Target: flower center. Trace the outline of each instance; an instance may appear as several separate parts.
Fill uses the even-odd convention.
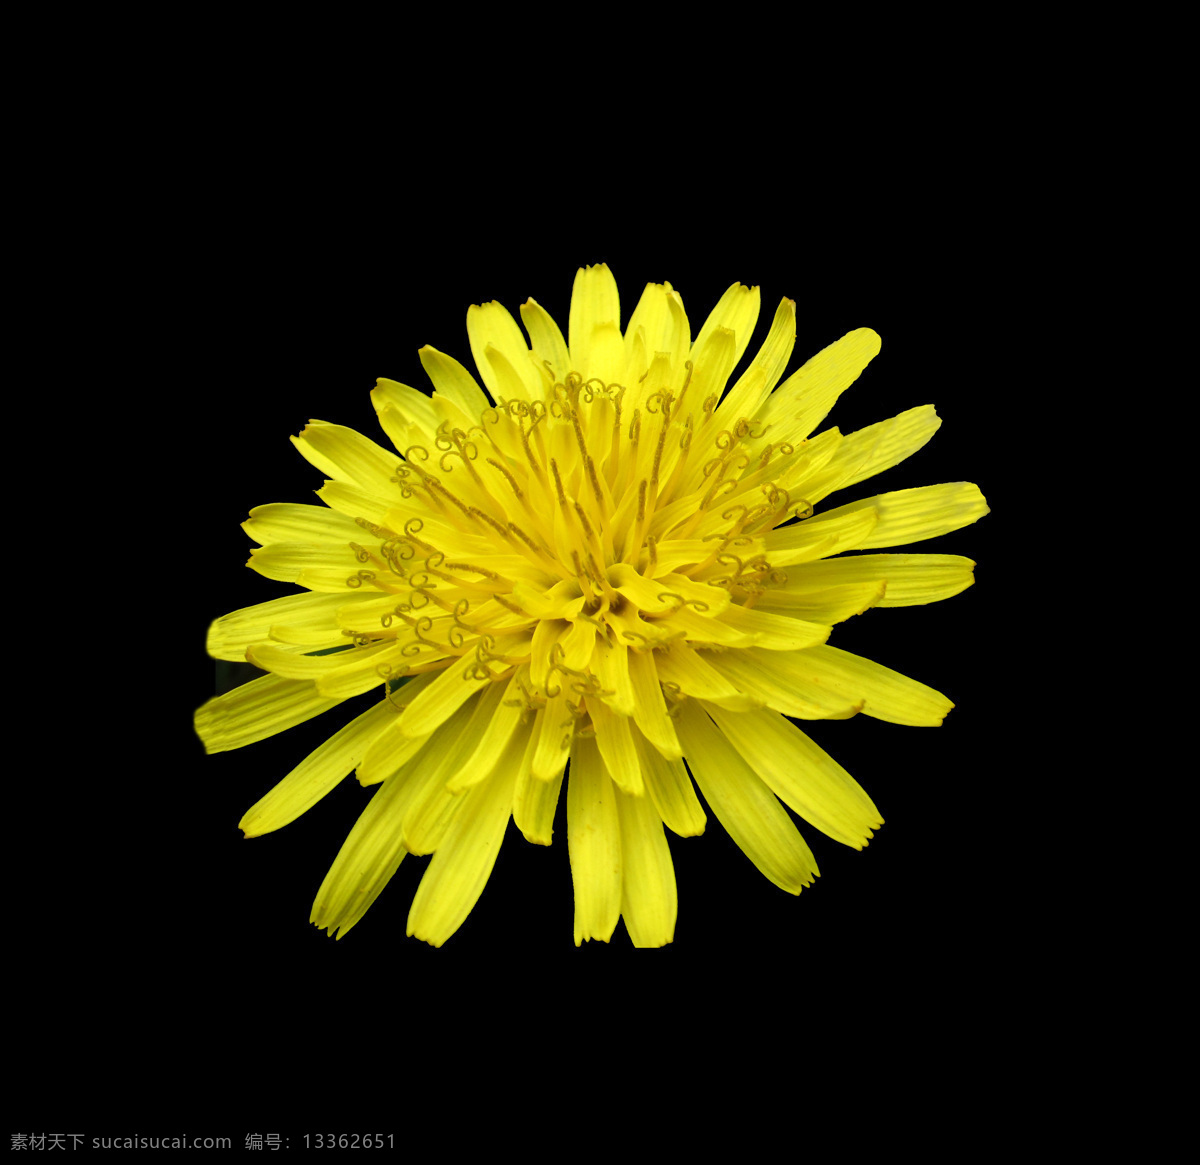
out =
[[[677,640],[716,650],[737,638],[717,617],[732,604],[750,608],[767,586],[787,580],[766,558],[761,535],[798,511],[779,478],[794,446],[767,444],[761,424],[741,417],[728,429],[716,415],[716,395],[695,401],[690,361],[676,385],[657,361],[639,384],[629,387],[571,375],[547,386],[546,400],[501,399],[472,425],[454,403],[433,398],[441,416],[434,451],[418,441],[407,448],[393,478],[401,495],[382,523],[356,519],[379,542],[375,549],[351,544],[363,568],[346,583],[381,593],[379,599],[355,608],[355,625],[344,629],[359,646],[395,640],[395,649],[377,668],[387,680],[465,663],[464,680],[516,679],[531,708],[560,693],[565,682],[577,696],[611,694],[605,682],[615,653],[667,650]],[[376,620],[372,628],[360,616],[369,610]]]

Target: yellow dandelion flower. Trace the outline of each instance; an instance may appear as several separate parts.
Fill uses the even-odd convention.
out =
[[[603,264],[577,272],[566,335],[532,298],[519,309],[529,341],[499,302],[469,308],[467,334],[483,388],[459,362],[430,346],[419,352],[433,395],[381,379],[371,396],[392,450],[340,425],[313,420],[293,443],[326,478],[319,506],[271,504],[254,509],[244,527],[257,544],[248,565],[267,578],[297,585],[301,592],[236,611],[212,624],[207,649],[220,660],[248,660],[268,674],[203,705],[195,726],[210,753],[262,740],[373,690],[379,699],[320,746],[245,814],[240,827],[252,838],[293,822],[351,772],[375,791],[316,895],[311,921],[339,938],[357,924],[407,854],[432,855],[408,915],[408,934],[440,946],[464,923],[488,881],[511,816],[528,841],[547,846],[564,780],[576,939],[609,939],[621,917],[637,947],[672,942],[677,914],[676,880],[663,826],[684,838],[703,833],[707,817],[692,782],[734,841],[771,882],[796,895],[818,875],[814,857],[784,806],[833,839],[861,849],[883,821],[869,796],[793,722],[866,715],[904,725],[938,725],[953,704],[935,689],[828,643],[832,625],[874,606],[903,606],[945,599],[972,585],[972,561],[954,554],[856,553],[909,545],[971,524],[989,511],[977,486],[962,482],[889,492],[827,507],[826,499],[896,464],[923,446],[941,424],[930,404],[849,434],[816,427],[881,347],[873,330],[852,331],[783,380],[795,339],[795,303],[782,300],[759,352],[730,386],[759,315],[759,289],[734,284],[693,338],[682,300],[670,284],[648,285],[622,333],[616,282]]]

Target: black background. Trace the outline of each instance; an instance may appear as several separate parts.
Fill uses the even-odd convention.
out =
[[[1021,843],[1009,785],[1024,761],[1013,739],[1014,677],[1029,667],[1015,645],[1009,605],[1021,589],[1004,533],[1022,521],[1007,457],[1016,419],[1005,351],[1012,327],[993,282],[999,258],[981,233],[964,239],[935,203],[899,212],[883,186],[857,192],[854,206],[818,210],[797,193],[748,184],[701,191],[633,180],[622,195],[572,177],[500,200],[482,177],[412,193],[416,179],[378,182],[364,172],[331,208],[305,186],[306,175],[247,190],[232,182],[211,188],[210,212],[172,225],[172,260],[139,292],[154,309],[135,408],[108,414],[123,455],[99,497],[123,528],[95,550],[112,583],[95,650],[110,660],[57,730],[76,761],[38,791],[40,823],[18,845],[53,925],[21,962],[27,996],[63,1030],[208,1030],[225,1045],[230,1070],[247,1067],[231,1049],[306,1035],[334,1040],[386,1029],[400,1046],[444,1013],[480,1008],[498,1023],[508,1014],[523,1038],[573,1023],[558,1001],[564,994],[601,1005],[628,994],[661,998],[659,1021],[700,1007],[735,980],[840,1016],[849,1036],[867,1038],[877,1006],[901,984],[926,983],[948,1007],[980,990],[979,970],[998,956],[991,936],[1012,908],[999,888]],[[464,323],[467,305],[496,298],[513,312],[532,295],[565,327],[574,269],[603,260],[616,273],[624,324],[646,281],[670,281],[682,295],[694,334],[730,282],[760,284],[763,301],[752,357],[781,296],[797,300],[797,340],[789,371],[851,329],[869,325],[882,336],[883,350],[828,418],[847,432],[931,401],[944,423],[925,450],[841,498],[946,481],[977,481],[995,511],[977,524],[915,548],[976,558],[976,586],[930,608],[874,610],[836,628],[831,640],[943,690],[958,705],[940,729],[907,728],[861,717],[802,726],[868,790],[887,822],[865,851],[848,850],[801,823],[823,875],[797,899],[766,882],[711,816],[704,837],[670,840],[681,903],[674,945],[636,956],[621,924],[609,943],[574,948],[563,796],[552,847],[529,846],[512,826],[486,890],[464,927],[439,951],[404,936],[409,903],[428,860],[410,857],[364,919],[337,943],[307,922],[314,893],[369,795],[351,778],[286,830],[247,841],[236,827],[243,812],[349,716],[339,711],[241,751],[206,757],[190,726],[194,709],[215,692],[215,664],[203,652],[207,623],[224,612],[290,592],[244,568],[250,544],[238,525],[255,504],[310,501],[322,480],[287,441],[312,417],[351,426],[381,441],[368,394],[378,375],[424,386],[416,349],[429,342],[472,366]],[[70,966],[75,989],[55,987]],[[59,691],[73,708],[80,687]]]

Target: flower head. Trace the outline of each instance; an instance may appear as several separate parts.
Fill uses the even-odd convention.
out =
[[[776,885],[796,894],[818,874],[815,859],[783,805],[832,838],[860,849],[883,820],[865,791],[792,721],[868,715],[901,724],[937,725],[953,705],[936,690],[827,643],[832,625],[874,606],[905,606],[949,597],[971,585],[973,562],[957,555],[844,553],[908,545],[972,523],[988,511],[976,485],[956,483],[890,492],[827,508],[826,499],[901,461],[927,442],[941,423],[928,405],[849,434],[815,428],[881,347],[876,333],[860,328],[831,345],[781,382],[795,343],[795,303],[783,299],[757,356],[730,385],[759,315],[759,289],[731,286],[693,339],[681,298],[668,284],[647,286],[623,333],[614,278],[603,264],[577,272],[567,336],[533,299],[520,308],[529,341],[498,302],[470,308],[466,326],[483,389],[464,366],[431,346],[419,352],[434,394],[382,379],[371,395],[390,450],[347,428],[314,420],[293,443],[326,478],[318,506],[271,504],[250,511],[251,568],[302,591],[225,615],[211,626],[209,652],[220,659],[248,659],[268,674],[202,706],[196,729],[212,753],[258,741],[372,691],[379,699],[319,747],[242,818],[247,837],[278,829],[306,811],[353,770],[374,793],[319,890],[311,921],[340,937],[360,920],[406,854],[433,855],[410,910],[407,932],[438,946],[463,924],[487,882],[510,817],[529,841],[548,846],[563,782],[575,903],[574,940],[609,939],[621,916],[635,945],[662,946],[673,938],[678,897],[664,826],[682,837],[702,833],[707,817],[694,788],[752,862]]]

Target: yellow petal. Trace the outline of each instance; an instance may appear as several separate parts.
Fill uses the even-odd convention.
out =
[[[462,925],[480,897],[494,866],[511,813],[514,785],[526,742],[520,737],[513,737],[501,761],[488,779],[461,795],[463,803],[445,834],[418,888],[409,915],[407,933],[439,947]]]
[[[749,765],[788,807],[832,838],[859,850],[866,845],[874,830],[884,823],[875,805],[852,777],[795,725],[778,713],[763,710],[746,713],[730,713],[712,704],[705,710]]]
[[[480,375],[493,398],[511,397],[517,392],[519,400],[542,399],[541,381],[529,358],[529,350],[519,326],[508,311],[496,301],[473,306],[468,309],[467,328],[473,357]],[[501,359],[517,378],[505,384],[497,373],[496,366]],[[499,357],[495,362],[489,358],[489,348]],[[480,423],[477,411],[473,423]]]
[[[852,700],[865,700],[862,710],[865,715],[895,723],[917,726],[938,726],[954,705],[943,693],[873,661],[825,644],[797,654],[790,659],[796,675],[824,690]]]
[[[615,793],[621,849],[622,885],[621,913],[634,946],[640,948],[662,947],[673,940],[677,914],[677,890],[673,864],[661,821],[650,798],[629,796],[617,789]]]
[[[805,520],[767,532],[762,538],[772,567],[781,568],[809,562],[869,544],[879,520],[878,512],[873,506],[862,505],[819,514]]]
[[[307,425],[300,435],[291,438],[292,443],[309,462],[331,479],[346,482],[385,496],[393,490],[392,480],[396,473],[397,456],[350,428],[315,420]]]
[[[505,688],[501,699],[477,738],[473,738],[474,746],[466,754],[457,771],[447,782],[449,791],[457,793],[474,785],[486,778],[500,761],[510,741],[521,725],[526,712],[522,699],[522,688],[518,678],[519,672],[514,674]],[[500,691],[500,684],[494,684],[493,689]]]
[[[338,853],[316,895],[310,916],[310,922],[340,940],[361,919],[394,874],[406,853],[401,826],[403,804],[411,788],[406,773],[381,785],[363,811]]]
[[[823,521],[836,522],[867,510],[876,509],[880,517],[873,528],[857,545],[865,549],[904,545],[936,537],[974,523],[990,511],[977,485],[971,483],[957,482],[889,492],[843,506],[822,514]]]
[[[676,735],[673,722],[668,712],[661,688],[653,654],[634,650],[628,653],[629,672],[634,692],[634,719],[643,736],[667,759],[679,759],[683,754]]]
[[[536,780],[551,781],[561,776],[571,754],[575,720],[569,710],[572,706],[566,697],[560,694],[548,700],[545,706],[538,711],[534,727],[535,743],[530,773]]]
[[[730,652],[712,656],[709,662],[712,669],[729,680],[758,703],[783,714],[802,719],[848,719],[863,709],[864,698],[839,690],[829,690],[817,680],[807,662],[808,652],[782,652],[754,648],[741,652]],[[728,700],[712,700],[726,708],[737,709]]]
[[[249,645],[269,639],[274,626],[310,627],[330,623],[336,628],[335,613],[347,603],[346,595],[316,594],[306,592],[261,603],[232,612],[218,618],[210,626],[206,645],[208,653],[215,658],[241,662]]]
[[[810,359],[775,391],[760,414],[765,423],[773,423],[778,427],[770,436],[772,440],[798,442],[808,436],[828,413],[838,398],[857,378],[882,347],[880,337],[869,328],[861,328],[848,334]]]
[[[678,730],[688,765],[708,804],[736,844],[771,882],[796,895],[818,875],[815,859],[782,805],[694,700],[683,704],[678,720]]]
[[[620,318],[619,296],[615,280],[606,265],[600,264],[579,269],[575,277],[569,314],[568,340],[572,367],[585,378],[599,374],[592,371],[594,353],[592,348],[598,343],[603,347],[612,346],[614,330],[617,344],[621,347],[621,360],[624,355],[619,326]],[[605,352],[602,356],[605,363],[611,361],[613,354]]]
[[[781,301],[765,341],[749,367],[734,385],[718,407],[718,415],[730,428],[741,417],[751,418],[755,416],[782,375],[793,351],[796,335],[796,306],[794,301],[785,298]]]
[[[744,607],[734,604],[727,607],[719,617],[721,622],[739,631],[752,636],[755,644],[764,648],[775,650],[798,650],[826,641],[831,631],[831,627],[808,622],[802,619]]]
[[[735,366],[747,348],[759,314],[761,299],[759,288],[735,283],[724,293],[702,327],[693,345],[693,351],[698,353],[703,351],[710,335],[719,328],[728,328],[734,334],[734,355],[730,367]],[[701,400],[693,402],[698,405]]]
[[[420,788],[414,794],[405,814],[404,827],[406,847],[413,853],[426,855],[437,849],[448,829],[466,802],[467,793],[453,791],[449,783],[462,769],[463,761],[495,714],[504,692],[504,685],[492,684],[479,694],[470,698],[452,713],[445,723],[454,725],[453,733],[440,733],[426,749],[427,769],[420,775]],[[509,752],[507,747],[498,765]]]
[[[567,799],[568,843],[575,902],[574,936],[575,946],[590,938],[608,942],[619,919],[622,899],[622,875],[620,829],[615,800],[616,792],[594,740],[579,737],[572,750]]]
[[[887,585],[878,606],[895,607],[929,603],[952,597],[974,584],[974,561],[961,555],[918,554],[900,554],[853,555],[809,563],[789,570],[787,583],[770,591],[764,598],[764,605],[792,605],[803,602],[805,595],[824,594],[824,588],[831,587],[838,591],[871,584],[878,580]]]
[[[451,401],[469,418],[474,418],[474,423],[478,423],[482,412],[492,404],[468,370],[455,359],[427,344],[419,350],[418,355],[425,371],[437,392]]]
[[[882,579],[876,582],[822,587],[814,585],[803,586],[793,583],[790,570],[788,584],[770,588],[759,600],[755,610],[771,610],[796,616],[815,623],[832,625],[846,620],[876,605],[883,605],[887,585]]]
[[[347,542],[343,543],[278,542],[267,546],[252,548],[251,556],[246,565],[264,577],[277,581],[298,582],[302,572],[312,570],[333,572],[344,596],[347,589],[347,579],[357,578],[359,570],[364,568]]]
[[[549,361],[552,378],[562,384],[571,370],[570,357],[567,345],[556,322],[532,297],[520,309],[522,319],[529,337],[534,356],[538,362]]]
[[[266,675],[206,702],[196,713],[194,726],[208,753],[232,750],[269,737],[306,721],[337,705],[342,701],[321,696],[311,682]]]
[[[595,730],[595,740],[608,772],[616,784],[630,794],[641,796],[644,791],[639,758],[634,744],[630,719],[613,713],[600,698],[588,696],[585,702]]]
[[[454,662],[442,672],[427,688],[423,689],[401,716],[398,725],[404,734],[415,737],[426,735],[440,725],[465,701],[482,689],[492,684],[491,677],[479,678],[464,676],[461,663]]]
[[[286,503],[275,503],[254,508],[241,527],[253,540],[263,545],[276,542],[333,542],[344,543],[364,537],[364,530],[351,519],[324,506],[314,506]]]
[[[922,448],[940,427],[941,421],[931,404],[908,410],[892,418],[845,435],[832,458],[823,468],[803,485],[804,496],[814,504],[836,490],[841,490],[895,466]]]
[[[549,846],[552,840],[554,818],[564,774],[562,770],[549,780],[539,780],[532,774],[532,761],[537,742],[536,723],[529,732],[529,739],[518,773],[513,802],[513,820],[528,842]]]
[[[239,824],[246,837],[256,837],[278,829],[296,819],[319,801],[360,764],[372,739],[395,713],[385,700],[359,716],[322,744],[246,812]]]
[[[429,397],[415,388],[384,378],[379,378],[371,394],[373,404],[379,413],[385,408],[394,410],[406,425],[411,425],[431,435],[436,431],[437,425],[436,415]]]
[[[666,354],[668,367],[680,369],[687,358],[691,346],[687,320],[679,294],[668,284],[646,284],[642,295],[630,318],[625,333],[625,351],[627,363],[633,354],[634,338],[641,334],[643,355],[641,366],[630,363],[628,379],[635,382],[648,370],[650,358],[659,353]]]
[[[667,827],[680,836],[696,836],[705,832],[706,816],[682,760],[669,760],[639,734],[634,735],[642,765],[642,773],[647,792],[659,816]]]

